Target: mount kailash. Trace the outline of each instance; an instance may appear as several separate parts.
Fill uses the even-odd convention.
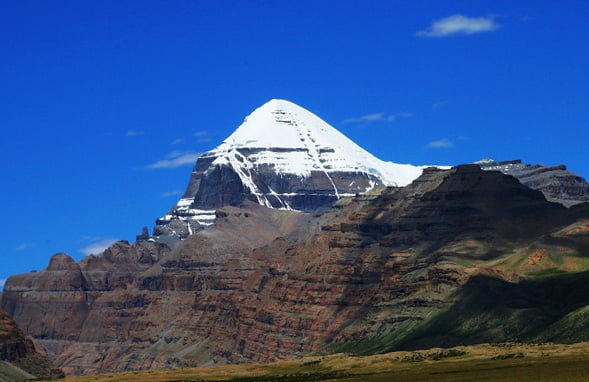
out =
[[[168,213],[157,220],[152,238],[145,229],[138,239],[145,240],[151,239],[171,244],[213,223],[215,219],[215,209],[226,205],[239,206],[249,202],[271,208],[309,212],[325,210],[342,197],[365,193],[377,187],[400,187],[408,185],[422,174],[423,169],[428,167],[382,161],[363,149],[315,114],[287,100],[272,99],[252,112],[236,130],[217,147],[201,155],[196,162],[184,195]],[[589,201],[589,186],[584,179],[568,171],[564,165],[550,167],[524,164],[520,160],[499,162],[489,159],[476,162],[485,170],[497,170],[517,178],[526,186],[542,191],[548,200],[558,202],[568,206]],[[435,166],[439,168],[449,168],[445,166]]]
[[[518,161],[500,162],[489,160],[448,169],[395,164],[382,161],[369,154],[319,118],[288,101],[272,100],[252,113],[224,143],[199,157],[182,200],[158,222],[152,236],[145,229],[136,242],[119,241],[98,256],[91,255],[78,262],[62,252],[51,257],[47,269],[9,277],[0,298],[0,308],[7,313],[5,321],[11,327],[9,315],[24,333],[10,338],[31,338],[67,375],[266,361],[323,353],[373,354],[399,349],[417,349],[489,342],[589,342],[589,202],[589,188],[585,180],[559,166],[526,165]]]

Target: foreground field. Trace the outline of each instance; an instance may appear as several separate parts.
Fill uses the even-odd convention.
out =
[[[293,361],[285,361],[269,364],[232,365],[200,368],[141,372],[132,372],[82,377],[68,377],[66,382],[110,382],[129,381],[134,382],[167,381],[185,382],[192,381],[237,381],[242,382],[259,381],[263,382],[328,381],[368,382],[423,381],[445,381],[468,382],[472,381],[557,382],[566,382],[589,381],[589,342],[571,345],[532,345],[508,344],[482,345],[408,352],[396,352],[373,356],[355,357],[344,355],[333,355],[321,357],[310,357]]]

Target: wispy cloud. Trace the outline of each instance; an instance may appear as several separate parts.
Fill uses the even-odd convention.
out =
[[[148,170],[159,169],[165,169],[181,167],[187,165],[193,165],[201,153],[191,152],[173,151],[164,158],[144,167]]]
[[[176,191],[169,191],[162,193],[162,197],[167,198],[167,197],[178,196],[183,194],[183,192],[179,190],[174,190]]]
[[[452,140],[445,138],[443,139],[437,140],[429,142],[426,146],[427,148],[438,149],[447,148],[451,148],[454,144]]]
[[[18,245],[15,248],[16,251],[23,251],[29,249],[33,247],[33,244],[29,243],[22,243]]]
[[[347,124],[369,123],[372,122],[386,121],[389,120],[389,116],[383,112],[377,112],[379,113],[374,113],[363,115],[358,117],[354,117],[348,118],[343,120],[342,123]],[[391,121],[395,119],[393,115],[392,118],[393,118]]]
[[[209,135],[209,132],[205,130],[202,130],[195,133],[194,132],[194,136],[197,140],[197,143],[208,143],[212,141],[212,139]]]
[[[445,37],[455,35],[470,35],[478,33],[489,32],[495,31],[501,27],[500,25],[496,23],[493,17],[470,17],[459,14],[456,14],[451,16],[436,20],[427,29],[416,32],[416,35],[422,37]]]
[[[3,289],[6,283],[7,279],[0,279],[0,290],[4,290]]]
[[[194,133],[193,136],[198,144],[209,143],[213,141],[213,140],[210,136],[209,132],[205,130],[201,130]],[[179,138],[174,140],[169,144],[173,146],[177,145],[181,145],[187,143],[187,139]]]
[[[113,244],[117,242],[117,239],[109,238],[105,238],[90,244],[80,249],[80,251],[87,256],[92,255],[96,255],[100,254]]]
[[[342,121],[343,124],[351,124],[364,125],[377,122],[393,122],[399,118],[409,118],[413,116],[413,113],[406,112],[392,113],[379,112],[377,113],[372,113],[356,117],[347,118]]]
[[[141,136],[145,134],[144,131],[130,130],[128,130],[125,135],[127,137],[134,137]]]

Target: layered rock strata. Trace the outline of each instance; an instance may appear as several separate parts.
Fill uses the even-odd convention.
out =
[[[5,381],[21,381],[38,378],[49,379],[59,379],[65,376],[61,370],[54,367],[49,360],[46,355],[39,351],[31,340],[26,338],[24,334],[18,327],[12,318],[4,311],[0,309],[0,380]]]
[[[521,160],[503,161],[499,162],[488,159],[477,162],[484,170],[500,171],[508,175],[514,176],[523,184],[533,189],[541,191],[549,201],[562,204],[568,207],[582,203],[589,202],[589,185],[585,179],[580,176],[569,171],[565,165],[550,166],[525,164]]]
[[[198,158],[185,193],[182,198],[168,214],[157,220],[154,235],[158,240],[167,240],[171,237],[183,238],[214,221],[214,209],[224,206],[241,206],[247,200],[269,208],[311,212],[324,210],[342,197],[366,192],[378,186],[404,186],[420,175],[423,167],[381,161],[357,145],[313,113],[286,100],[271,100],[254,111],[221,145],[203,154]]]
[[[217,210],[215,224],[192,235],[171,250],[161,244],[148,241],[132,245],[121,242],[100,256],[90,257],[78,264],[61,254],[54,257],[46,271],[9,278],[2,304],[28,333],[38,340],[69,374],[275,360],[316,352],[342,349],[346,351],[376,352],[404,346],[443,345],[467,340],[458,336],[451,338],[435,331],[422,338],[416,334],[433,318],[457,306],[464,287],[476,288],[478,277],[488,277],[516,284],[533,272],[544,272],[550,263],[558,264],[564,272],[584,270],[582,258],[589,256],[589,210],[586,205],[569,208],[546,201],[542,193],[524,186],[514,178],[495,171],[483,171],[475,164],[448,170],[429,169],[407,187],[376,189],[362,195],[342,199],[321,215],[265,208],[254,203],[246,203],[240,208],[226,207]],[[485,328],[481,320],[477,339],[524,339],[522,327],[503,335]],[[550,316],[527,324],[539,331],[567,314],[569,309],[551,310]],[[515,304],[510,309],[519,314]]]

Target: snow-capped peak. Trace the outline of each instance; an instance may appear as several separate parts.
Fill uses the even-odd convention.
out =
[[[311,212],[329,208],[334,202],[342,197],[368,192],[377,186],[404,186],[410,183],[422,173],[424,167],[385,162],[370,154],[313,113],[289,101],[273,99],[252,112],[236,130],[216,148],[199,156],[184,196],[168,214],[158,220],[155,233],[159,237],[186,237],[196,230],[215,222],[215,209],[227,205],[240,205],[247,200],[271,208]]]
[[[261,165],[272,165],[277,173],[287,173],[307,177],[314,171],[326,172],[362,172],[376,176],[386,185],[405,186],[421,174],[423,168],[410,165],[403,165],[381,161],[363,149],[313,113],[287,100],[272,99],[247,116],[242,124],[218,147],[203,156],[208,157],[216,157],[214,164],[253,167]],[[246,158],[237,151],[244,149],[251,151]]]

